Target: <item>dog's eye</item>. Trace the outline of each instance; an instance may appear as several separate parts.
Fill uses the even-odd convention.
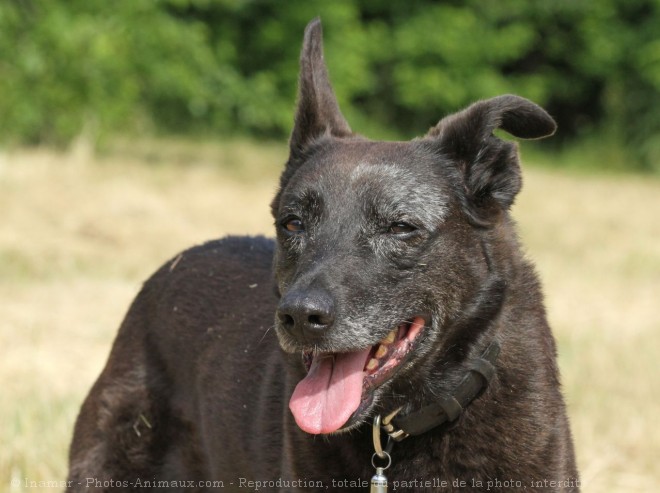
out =
[[[282,224],[284,228],[290,233],[299,233],[305,230],[303,221],[300,218],[294,217],[285,220]]]
[[[404,222],[396,222],[389,225],[388,233],[398,235],[406,235],[412,233],[418,229],[414,226]]]

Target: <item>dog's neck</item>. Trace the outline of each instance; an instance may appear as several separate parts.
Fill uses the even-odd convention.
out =
[[[389,412],[383,419],[383,428],[394,441],[400,441],[409,436],[417,436],[457,420],[465,408],[484,392],[495,373],[495,365],[500,352],[500,345],[497,339],[497,324],[505,304],[507,293],[507,284],[499,275],[492,273],[475,295],[460,318],[452,323],[452,327],[448,332],[453,335],[442,345],[452,351],[445,351],[442,357],[443,377],[448,376],[447,369],[452,376],[446,383],[455,382],[450,388],[436,389],[429,400],[404,405]]]
[[[500,351],[500,347],[497,341],[492,341],[480,357],[472,359],[469,363],[467,372],[459,384],[450,395],[442,396],[418,409],[405,414],[399,414],[400,408],[386,416],[383,420],[383,428],[394,441],[400,441],[410,436],[420,435],[447,423],[456,421],[466,407],[484,391],[495,373],[495,364]]]

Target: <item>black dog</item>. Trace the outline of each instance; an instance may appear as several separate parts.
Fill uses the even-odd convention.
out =
[[[277,226],[276,242],[262,238],[229,238],[189,249],[165,265],[147,282],[125,318],[105,368],[81,409],[70,454],[70,482],[78,490],[140,490],[147,485],[172,490],[210,491],[221,486],[230,490],[329,491],[365,491],[376,466],[386,467],[391,489],[429,491],[578,491],[579,487],[570,432],[559,384],[554,341],[547,323],[538,281],[531,265],[523,259],[508,211],[521,185],[516,145],[493,136],[498,127],[522,139],[551,136],[556,126],[545,110],[518,96],[503,96],[480,102],[444,119],[425,136],[410,142],[374,142],[353,134],[339,110],[323,61],[320,21],[314,21],[307,27],[302,51],[299,100],[288,160],[272,210]],[[390,447],[374,457],[381,425]]]

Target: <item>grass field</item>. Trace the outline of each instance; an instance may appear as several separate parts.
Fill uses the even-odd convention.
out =
[[[272,233],[268,207],[286,151],[282,146],[256,146],[246,143],[190,145],[173,142],[124,146],[101,158],[93,157],[81,147],[67,155],[44,151],[17,151],[0,156],[0,333],[0,492],[23,491],[15,482],[64,480],[68,445],[79,405],[103,366],[115,332],[128,305],[143,280],[162,263],[187,246],[230,233],[241,234]],[[523,192],[514,209],[529,256],[535,261],[545,284],[549,314],[558,341],[563,378],[585,492],[652,492],[660,488],[660,429],[656,424],[660,410],[658,350],[660,346],[658,303],[660,296],[660,180],[640,177],[583,175],[527,166]],[[47,488],[33,488],[29,491],[53,491]]]

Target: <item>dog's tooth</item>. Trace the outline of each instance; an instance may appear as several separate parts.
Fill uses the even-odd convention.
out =
[[[383,344],[387,345],[393,343],[396,337],[397,331],[399,329],[393,329],[381,342],[381,344]]]
[[[374,355],[375,359],[379,359],[386,355],[388,351],[388,349],[385,345],[381,344],[377,349]]]
[[[367,371],[373,371],[377,369],[379,365],[379,363],[377,359],[373,358],[371,358],[367,364],[366,367]]]

